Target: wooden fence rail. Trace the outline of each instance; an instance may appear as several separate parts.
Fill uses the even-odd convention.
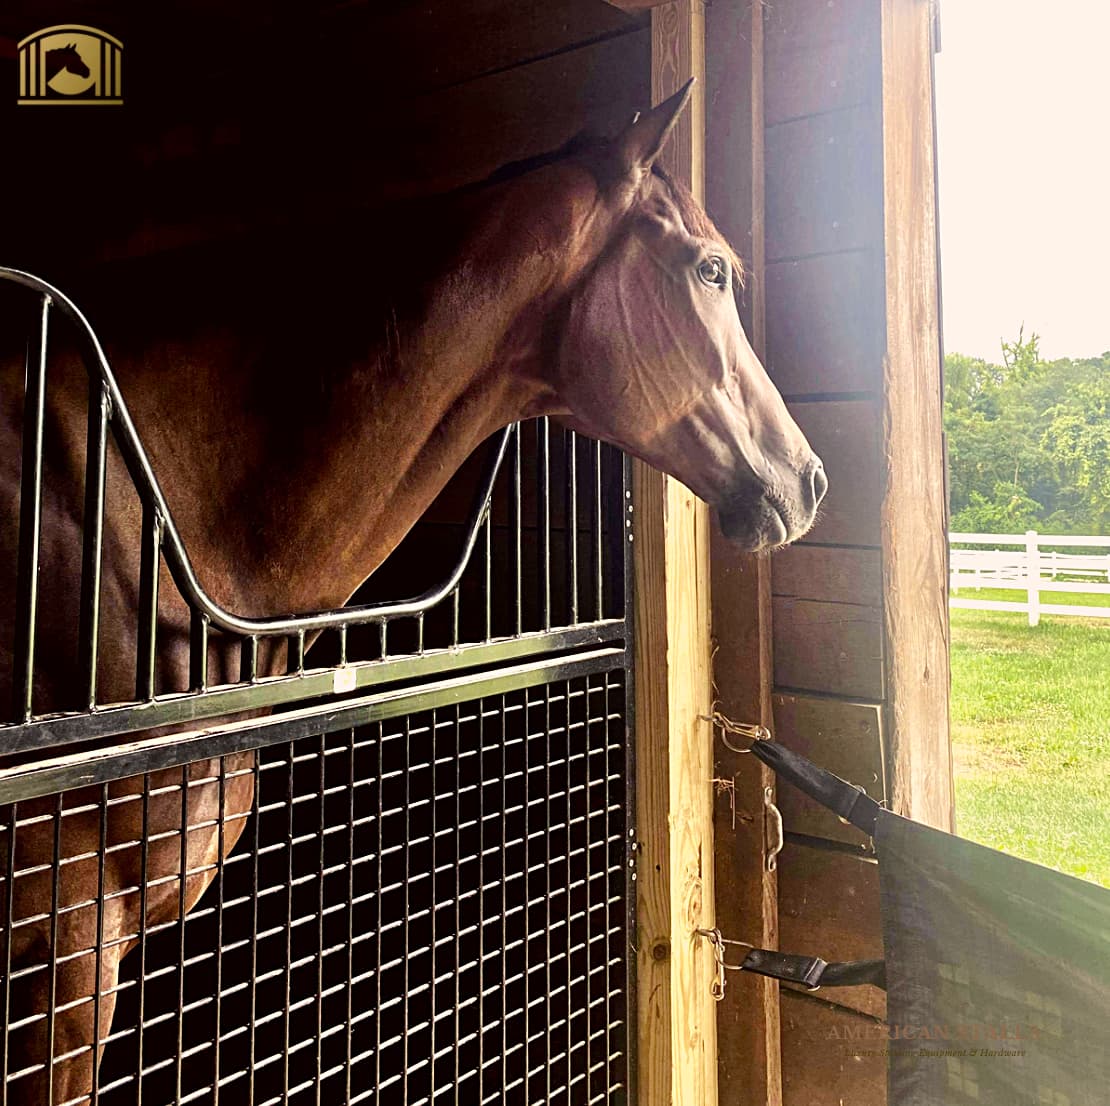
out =
[[[1041,614],[1110,618],[1110,606],[1045,604],[1040,601],[1042,592],[1069,593],[1087,595],[1110,595],[1110,536],[1043,535],[1031,530],[1023,534],[950,533],[950,606],[955,608],[1027,612],[1029,625],[1037,626]],[[985,587],[1026,592],[1026,602],[961,598],[958,592],[969,587],[978,590]],[[1078,549],[1092,552],[1063,552]]]

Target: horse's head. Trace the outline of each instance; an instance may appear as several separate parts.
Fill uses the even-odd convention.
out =
[[[749,551],[772,547],[797,539],[809,529],[828,484],[821,463],[796,425],[745,336],[734,298],[743,277],[738,259],[692,196],[652,166],[688,96],[685,90],[632,124],[618,139],[588,157],[609,213],[603,221],[612,228],[598,257],[571,292],[560,340],[556,386],[568,426],[614,443],[677,478],[718,509],[723,532]]]
[[[74,43],[47,51],[48,59],[59,71],[63,70],[82,78],[88,78],[91,72],[88,66],[83,60]]]

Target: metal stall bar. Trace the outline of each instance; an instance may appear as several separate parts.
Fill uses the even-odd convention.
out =
[[[32,716],[35,639],[43,472],[43,432],[45,409],[47,337],[52,299],[47,289],[39,289],[42,293],[38,328],[29,341],[27,354],[23,430],[15,635],[12,688],[12,717],[16,722],[27,721]]]

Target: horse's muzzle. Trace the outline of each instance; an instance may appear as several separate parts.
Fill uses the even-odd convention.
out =
[[[726,538],[750,552],[777,548],[799,539],[811,528],[816,518],[818,508],[828,489],[828,480],[821,461],[815,454],[802,471],[798,473],[789,492],[764,486],[742,493],[719,506],[718,511],[722,531]]]

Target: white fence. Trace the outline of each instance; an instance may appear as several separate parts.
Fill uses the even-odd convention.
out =
[[[1049,535],[1029,531],[1022,535],[1002,534],[950,533],[950,607],[1027,612],[1030,626],[1038,625],[1040,614],[1068,615],[1110,618],[1110,607],[1041,603],[1041,593],[1061,593],[1110,595],[1110,537]],[[959,592],[982,587],[1026,591],[1026,602],[987,600],[961,597]],[[952,548],[956,545],[989,546],[993,548]],[[1062,553],[1057,547],[1091,551]]]

